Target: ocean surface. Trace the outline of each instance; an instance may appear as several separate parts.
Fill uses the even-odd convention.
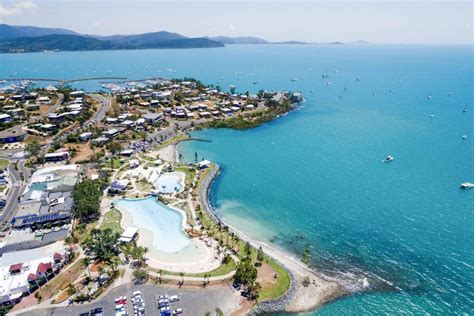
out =
[[[233,84],[240,91],[256,92],[260,89],[303,91],[306,100],[298,110],[258,128],[246,131],[220,130],[203,130],[193,134],[212,142],[185,142],[178,147],[186,160],[194,161],[194,153],[222,165],[222,173],[213,186],[211,199],[219,214],[227,222],[249,235],[287,250],[295,256],[300,256],[306,246],[311,250],[311,266],[326,275],[340,279],[355,294],[329,304],[308,315],[389,314],[474,314],[474,191],[463,191],[458,186],[465,181],[474,182],[474,140],[473,46],[362,45],[263,45],[231,46],[219,49],[73,52],[0,55],[0,77],[21,77],[71,78],[100,76],[124,76],[129,78],[158,77],[194,77],[208,84],[217,84],[226,89]],[[100,89],[98,82],[81,82],[73,86],[90,90]],[[381,163],[388,154],[394,156],[394,162]]]

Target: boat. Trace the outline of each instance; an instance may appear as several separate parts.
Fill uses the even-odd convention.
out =
[[[430,95],[426,98],[428,99],[432,99],[432,96]]]
[[[436,115],[433,114],[430,114],[429,117],[432,118]]]
[[[467,105],[463,110],[464,113],[467,112]]]
[[[385,162],[390,162],[394,160],[394,157],[390,155],[389,155],[382,161]]]
[[[291,81],[294,82],[298,81],[298,79],[296,78],[292,78]]]
[[[463,135],[462,138],[464,140],[468,139],[467,138],[467,135]]]
[[[474,183],[466,182],[462,183],[460,186],[460,188],[465,189],[465,190],[470,189],[474,187]]]

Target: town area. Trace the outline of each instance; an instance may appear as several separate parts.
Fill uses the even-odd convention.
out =
[[[0,256],[0,295],[1,313],[32,315],[177,315],[244,315],[259,303],[284,299],[292,286],[292,278],[287,270],[258,246],[242,238],[217,218],[208,199],[209,188],[220,171],[220,166],[195,153],[191,160],[183,161],[176,148],[183,141],[208,141],[192,138],[190,131],[202,128],[252,128],[286,114],[302,101],[301,93],[261,91],[257,94],[237,93],[232,86],[229,93],[192,79],[174,80],[155,79],[119,84],[104,84],[109,93],[88,93],[63,85],[37,88],[29,81],[0,88],[0,212],[1,227]],[[313,283],[309,275],[298,279],[307,288]]]

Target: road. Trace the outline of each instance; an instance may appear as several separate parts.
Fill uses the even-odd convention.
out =
[[[91,94],[89,96],[99,102],[101,107],[97,110],[91,118],[75,129],[71,130],[59,137],[55,137],[53,141],[61,141],[61,142],[65,140],[69,134],[73,134],[78,132],[83,129],[102,120],[105,116],[111,104],[111,98],[96,94]],[[46,144],[43,149],[47,149],[51,144]]]
[[[4,223],[9,222],[17,209],[19,200],[19,198],[27,186],[26,181],[22,181],[21,174],[23,174],[23,178],[27,180],[30,176],[30,172],[24,165],[25,161],[23,160],[18,161],[10,160],[7,170],[9,175],[10,181],[10,189],[7,198],[7,204],[5,208],[0,216],[0,222]],[[15,167],[16,163],[18,167],[18,171]]]

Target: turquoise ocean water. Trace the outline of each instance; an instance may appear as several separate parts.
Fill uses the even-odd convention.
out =
[[[113,75],[137,78],[161,76],[170,77],[191,76],[227,89],[232,84],[240,91],[265,89],[302,90],[306,100],[298,110],[273,122],[249,131],[205,130],[193,134],[213,142],[186,142],[179,146],[186,160],[194,160],[194,154],[221,164],[223,171],[213,187],[211,198],[219,214],[230,224],[256,238],[273,243],[298,256],[306,246],[311,247],[311,265],[318,270],[342,280],[355,294],[330,304],[311,314],[332,315],[359,314],[472,314],[474,309],[474,191],[459,190],[459,184],[466,181],[474,182],[473,51],[471,46],[363,45],[319,46],[251,45],[226,47],[222,49],[85,52],[0,55],[0,72],[1,76],[21,76],[67,78],[102,75]],[[82,82],[75,87],[93,90],[99,86],[94,82]],[[389,154],[396,159],[387,165],[380,161]],[[321,74],[329,74],[329,79],[322,79]]]

